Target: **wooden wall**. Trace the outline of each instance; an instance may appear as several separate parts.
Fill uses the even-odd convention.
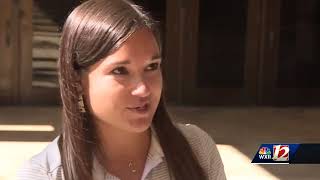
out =
[[[31,21],[32,9],[32,0],[1,0],[0,3],[0,104],[17,104],[23,102],[29,92],[28,91],[31,87],[31,67],[32,53],[31,49],[32,39],[32,25]]]
[[[2,0],[0,7],[0,41],[1,39],[0,46],[0,95],[1,103],[15,102],[16,100],[17,93],[16,91],[18,87],[17,82],[17,75],[14,73],[18,70],[17,65],[17,61],[18,57],[16,51],[18,47],[17,30],[17,22],[15,17],[17,17],[17,11],[14,7],[16,4],[11,0]]]

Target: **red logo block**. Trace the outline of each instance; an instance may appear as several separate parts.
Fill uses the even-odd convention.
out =
[[[271,158],[275,161],[289,161],[289,145],[273,145],[273,158]]]

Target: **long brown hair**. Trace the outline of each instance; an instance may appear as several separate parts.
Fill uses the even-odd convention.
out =
[[[95,145],[95,131],[88,109],[84,114],[79,107],[79,99],[82,95],[81,82],[81,72],[91,65],[110,54],[118,49],[121,45],[133,32],[142,27],[150,28],[154,33],[155,37],[159,37],[157,32],[156,23],[139,7],[127,0],[90,0],[83,3],[74,9],[68,17],[64,26],[61,40],[59,64],[59,72],[60,88],[63,105],[63,122],[61,150],[61,156],[64,176],[66,180],[88,180],[92,179],[93,156],[92,156]],[[167,162],[171,177],[177,180],[198,180],[205,179],[205,174],[186,139],[178,129],[173,124],[166,109],[163,94],[153,119],[153,124],[157,134]]]

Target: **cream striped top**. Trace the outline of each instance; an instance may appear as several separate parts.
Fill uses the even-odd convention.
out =
[[[177,124],[178,129],[180,129],[183,134],[187,139],[191,146],[200,163],[210,180],[226,180],[223,164],[216,146],[211,137],[205,132],[195,125],[189,125]],[[34,156],[22,166],[18,172],[17,177],[18,180],[63,180],[63,173],[58,145],[58,136],[54,141],[49,144],[42,152]],[[168,169],[163,152],[154,131],[152,131],[152,138],[142,178],[142,180],[166,180],[170,179]],[[94,180],[118,180],[120,179],[105,171],[95,158],[93,163],[93,172]]]

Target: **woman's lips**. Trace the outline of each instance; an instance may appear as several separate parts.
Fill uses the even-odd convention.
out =
[[[147,102],[146,104],[140,106],[132,107],[128,107],[129,110],[137,113],[142,114],[147,113],[150,108],[150,106]]]

